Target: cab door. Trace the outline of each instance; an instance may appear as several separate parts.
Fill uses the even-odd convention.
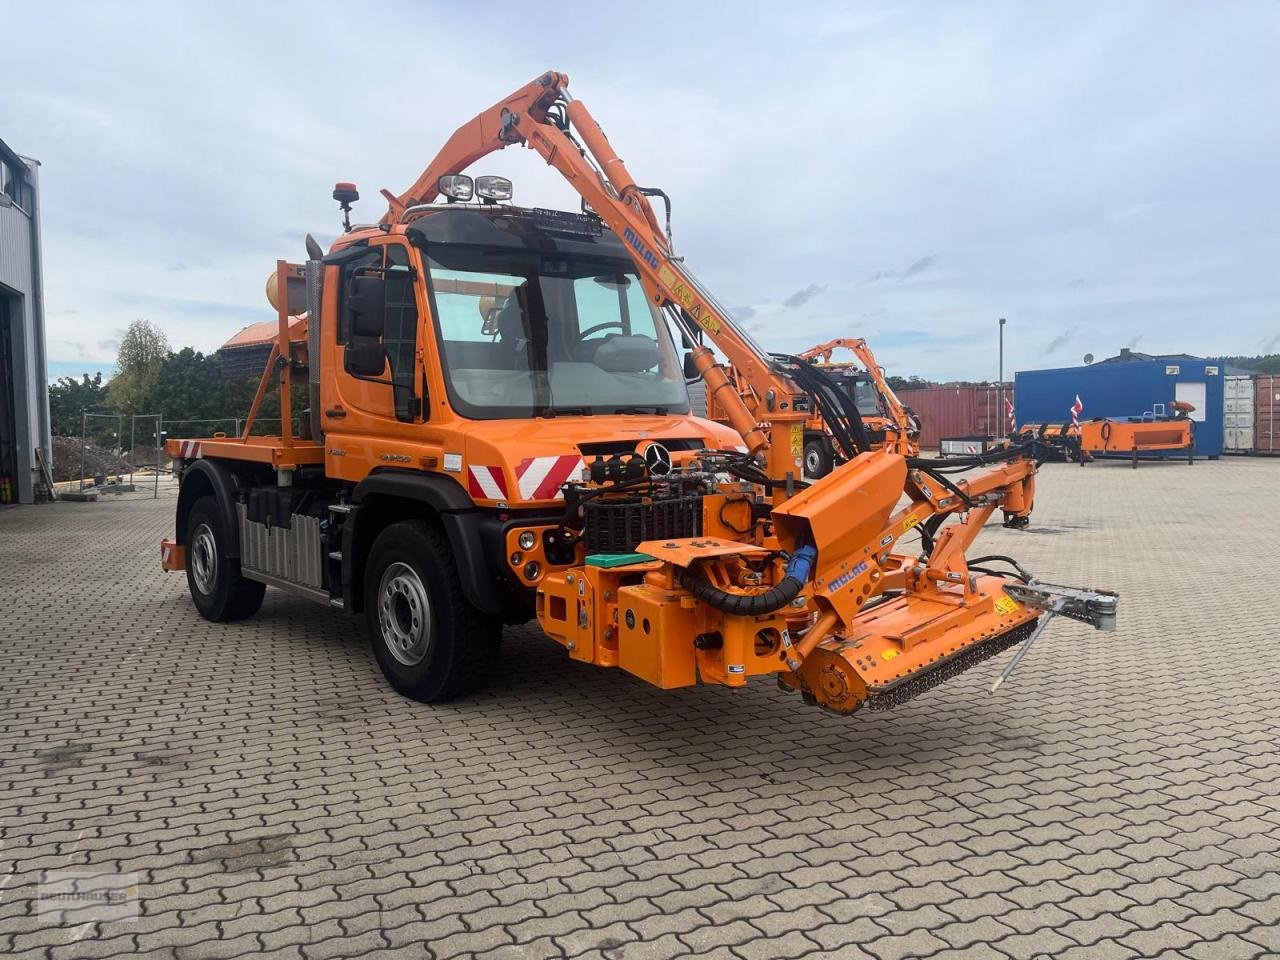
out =
[[[363,255],[357,255],[342,264],[339,275],[338,316],[334,332],[337,350],[333,406],[325,413],[333,432],[396,436],[407,434],[408,425],[420,422],[423,405],[423,378],[419,360],[418,341],[421,326],[415,289],[415,273],[407,246],[392,238],[384,243],[371,244]],[[334,409],[340,414],[340,425],[333,422]]]

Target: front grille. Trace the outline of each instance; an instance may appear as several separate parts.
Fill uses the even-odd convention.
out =
[[[595,499],[584,504],[584,542],[588,553],[632,553],[640,542],[651,540],[701,536],[702,529],[702,498],[696,495],[670,498],[647,502],[636,499],[604,501]]]

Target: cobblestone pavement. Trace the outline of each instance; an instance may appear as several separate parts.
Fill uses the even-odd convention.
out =
[[[357,624],[272,590],[260,616],[237,626],[212,626],[196,617],[180,577],[159,571],[157,541],[170,530],[173,500],[127,499],[0,511],[0,953],[14,956],[299,957],[760,957],[1130,957],[1243,958],[1280,952],[1280,616],[1275,596],[1280,460],[1225,460],[1216,463],[1045,467],[1031,531],[986,530],[979,548],[1014,554],[1046,580],[1117,587],[1123,595],[1119,633],[1101,635],[1077,624],[1054,625],[998,696],[987,689],[1006,656],[987,663],[890,713],[834,718],[760,681],[739,692],[713,687],[661,693],[624,674],[573,663],[530,628],[508,631],[503,662],[489,690],[467,702],[433,709],[397,697],[384,686]],[[41,875],[78,870],[134,879],[122,918],[94,921],[40,896]]]

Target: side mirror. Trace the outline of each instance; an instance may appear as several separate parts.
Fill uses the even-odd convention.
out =
[[[347,372],[358,377],[376,378],[381,376],[385,370],[387,358],[386,350],[382,343],[375,338],[363,338],[354,338],[346,346],[344,357],[344,366]]]
[[[380,277],[368,276],[356,276],[351,279],[351,290],[348,296],[348,307],[351,315],[353,337],[364,337],[379,338],[384,334],[385,312],[385,291],[386,281]]]
[[[701,374],[694,360],[692,352],[686,352],[683,358],[683,374],[686,381],[700,380]]]

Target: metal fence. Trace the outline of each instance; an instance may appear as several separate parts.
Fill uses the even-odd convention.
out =
[[[237,438],[242,433],[245,418],[221,418],[219,419],[198,419],[164,420],[166,438],[192,439],[220,434]],[[259,417],[255,419],[251,435],[258,436],[279,435],[282,420],[278,417]],[[295,437],[301,428],[301,415],[293,418]]]
[[[87,489],[115,492],[134,491],[139,479],[151,479],[153,498],[158,498],[161,475],[168,473],[170,460],[165,451],[165,441],[170,438],[190,439],[216,436],[239,437],[243,429],[246,418],[187,419],[167,420],[160,414],[96,413],[82,410],[78,489],[82,494]],[[279,435],[281,418],[260,417],[255,420],[251,433],[255,436]],[[294,421],[295,434],[300,432],[302,416],[295,416]]]
[[[84,411],[82,415],[82,431],[80,449],[79,490],[84,492],[87,480],[91,480],[93,486],[103,486],[111,476],[115,477],[117,485],[122,485],[125,464],[123,447],[124,425],[124,414],[103,414]],[[96,450],[91,461],[88,451],[92,445]]]
[[[166,471],[163,448],[163,422],[161,414],[145,414],[131,417],[129,457],[130,471],[130,486],[135,485],[134,472],[150,468],[153,480],[153,499],[158,498],[160,474]],[[140,430],[138,421],[143,421]]]

